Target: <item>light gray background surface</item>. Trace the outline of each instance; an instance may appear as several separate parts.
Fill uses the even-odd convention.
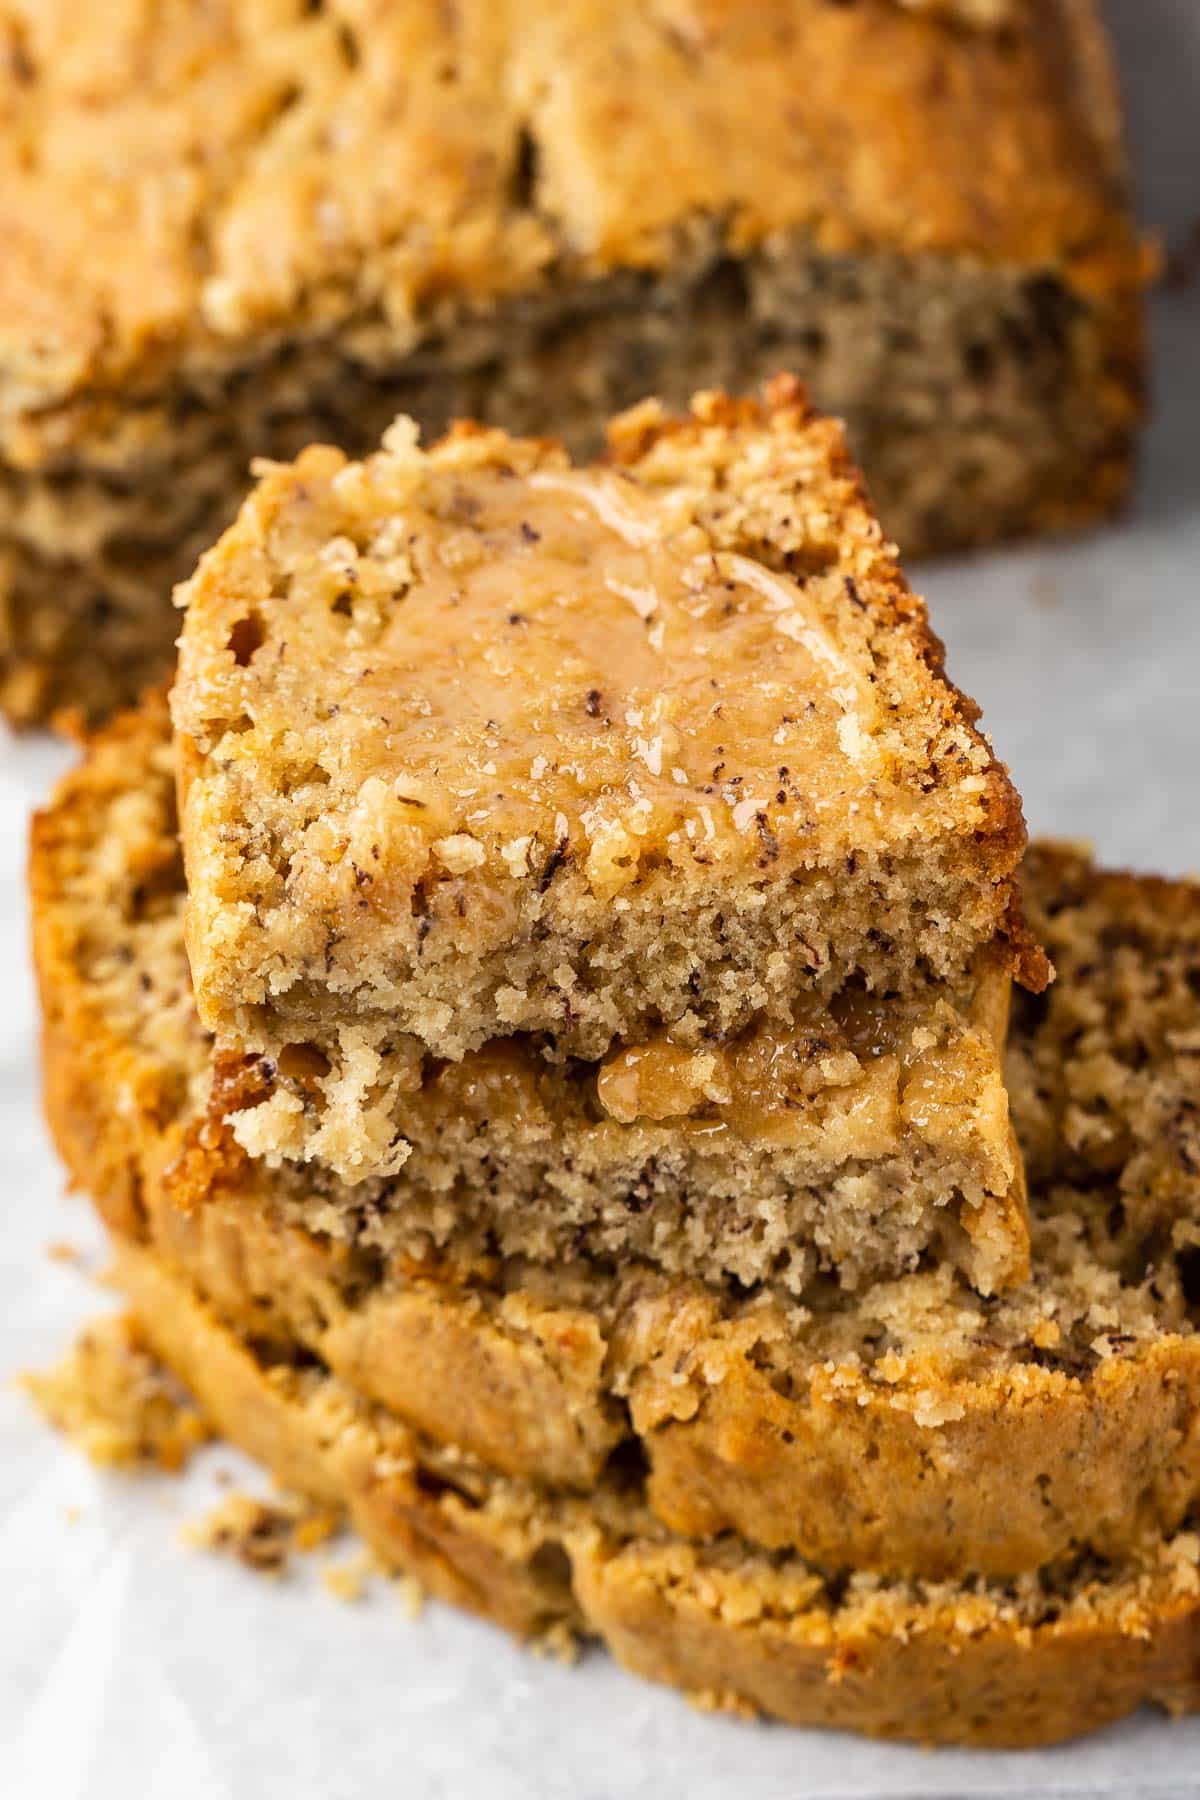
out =
[[[675,1696],[634,1683],[597,1654],[571,1672],[530,1658],[485,1627],[434,1607],[415,1625],[382,1585],[357,1607],[338,1604],[306,1573],[279,1586],[179,1546],[179,1526],[209,1505],[218,1468],[254,1480],[230,1452],[212,1451],[184,1481],[131,1481],[97,1475],[37,1425],[8,1375],[51,1360],[98,1301],[82,1272],[46,1259],[46,1245],[63,1238],[101,1254],[84,1205],[61,1198],[61,1178],[37,1120],[34,1024],[20,883],[28,811],[67,756],[58,746],[8,743],[0,763],[0,1186],[6,1221],[0,1240],[0,1795],[34,1800],[356,1800],[367,1795],[480,1796],[482,1800],[657,1800],[662,1793],[788,1800],[795,1796],[1190,1795],[1200,1794],[1200,1720],[1173,1726],[1149,1714],[1091,1742],[1036,1757],[927,1753],[698,1717]],[[1023,790],[1033,830],[1091,838],[1106,859],[1176,872],[1200,871],[1200,286],[1155,302],[1156,406],[1138,502],[1129,519],[1080,542],[919,571],[956,678],[984,704],[985,722]],[[1131,111],[1142,216],[1178,244],[1200,215],[1200,0],[1110,0]]]

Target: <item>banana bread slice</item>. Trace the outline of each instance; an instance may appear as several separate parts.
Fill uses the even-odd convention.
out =
[[[362,454],[402,408],[433,432],[462,415],[594,447],[606,416],[651,391],[678,407],[699,387],[745,387],[784,366],[810,381],[824,409],[846,418],[888,527],[909,552],[1082,523],[1109,512],[1125,494],[1140,411],[1142,259],[1129,219],[1119,113],[1107,45],[1093,0],[1011,7],[1003,29],[981,30],[885,1],[769,0],[738,8],[712,0],[568,0],[514,8],[495,0],[415,0],[363,10],[348,0],[278,0],[267,19],[223,0],[114,10],[63,0],[6,9],[0,29],[0,706],[18,720],[68,709],[99,717],[169,670],[175,627],[167,596],[237,511],[252,456],[289,457],[316,439]],[[996,0],[953,0],[951,10],[996,13]]]
[[[588,1490],[614,1456],[646,1459],[649,1503],[676,1530],[705,1537],[730,1529],[771,1549],[796,1548],[823,1565],[936,1578],[1023,1573],[1083,1547],[1119,1559],[1147,1532],[1174,1532],[1200,1492],[1200,1336],[1195,1333],[1200,1202],[1196,1148],[1200,906],[1195,886],[1099,874],[1080,852],[1036,847],[1025,860],[1026,901],[1063,974],[1047,996],[1020,998],[1008,1063],[1018,1126],[1033,1163],[1034,1270],[1029,1286],[987,1301],[942,1262],[854,1295],[818,1280],[798,1304],[778,1285],[702,1284],[632,1261],[583,1257],[539,1267],[466,1235],[449,1249],[381,1250],[369,1208],[348,1234],[345,1204],[322,1215],[308,1185],[254,1163],[205,1112],[212,1049],[189,996],[181,926],[182,894],[162,702],[109,731],[36,826],[32,875],[49,1118],[69,1168],[119,1234],[145,1242],[201,1289],[236,1330],[262,1344],[303,1344],[339,1374],[435,1438],[456,1442],[504,1472],[558,1488]]]
[[[188,882],[188,942],[201,1013],[219,1032],[213,1115],[268,1164],[310,1161],[312,1217],[375,1218],[380,1248],[419,1252],[469,1232],[536,1259],[636,1253],[665,1268],[805,1287],[820,1264],[852,1283],[905,1269],[936,1244],[988,1292],[1010,1285],[1028,1266],[1024,1195],[1000,1068],[1011,964],[1041,976],[1014,909],[1010,870],[1023,834],[1011,786],[940,672],[919,611],[879,548],[832,427],[810,418],[791,383],[777,383],[764,407],[711,399],[685,421],[628,420],[629,476],[573,469],[540,444],[462,432],[426,456],[407,440],[360,467],[329,451],[274,474],[192,583],[175,710]],[[344,627],[347,592],[375,610]],[[803,587],[772,564],[806,565]]]
[[[760,404],[702,396],[681,420],[646,405],[613,425],[614,467],[574,467],[553,446],[463,427],[426,452],[403,421],[362,465],[322,448],[269,473],[191,582],[172,708],[177,734],[190,958],[201,1016],[223,1051],[264,1053],[272,1070],[253,1123],[256,1153],[313,1157],[350,1182],[395,1172],[409,1152],[404,1102],[427,1055],[456,1060],[503,1034],[536,1034],[546,1056],[603,1058],[619,1040],[639,1051],[601,1076],[602,1102],[661,1117],[691,1110],[687,1098],[754,1089],[770,1043],[720,1068],[730,1036],[758,1023],[842,1044],[854,1030],[805,1007],[854,985],[881,996],[929,995],[928,980],[961,982],[980,954],[997,956],[1036,984],[1045,974],[1014,913],[1012,875],[1024,841],[1019,801],[963,699],[944,679],[940,646],[879,535],[835,426],[812,415],[794,382],[780,378]],[[890,1000],[868,1009],[860,1050],[880,1023],[885,1052]]]
[[[1146,1537],[1118,1563],[1078,1554],[1006,1584],[888,1582],[850,1570],[829,1576],[794,1557],[757,1553],[732,1536],[703,1547],[664,1532],[642,1502],[637,1476],[613,1469],[587,1497],[559,1499],[490,1471],[465,1454],[421,1438],[322,1369],[253,1351],[148,1253],[129,1244],[119,1250],[118,1275],[143,1332],[220,1431],[265,1463],[277,1479],[326,1505],[341,1505],[384,1561],[419,1578],[435,1596],[494,1620],[523,1638],[567,1632],[599,1639],[633,1673],[676,1687],[707,1706],[917,1742],[1017,1747],[1056,1742],[1103,1726],[1149,1701],[1177,1714],[1200,1706],[1195,1653],[1200,1622],[1200,1537],[1194,1529]]]

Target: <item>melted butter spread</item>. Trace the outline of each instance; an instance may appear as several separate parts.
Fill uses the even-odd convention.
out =
[[[703,1119],[748,1141],[797,1148],[811,1144],[815,1130],[826,1128],[831,1105],[858,1140],[856,1154],[884,1154],[907,1132],[932,1143],[953,1139],[978,1104],[981,1082],[998,1075],[1007,980],[988,970],[982,978],[965,1016],[946,1003],[925,1009],[844,989],[827,1007],[811,998],[791,1030],[765,1025],[726,1045],[692,1048],[674,1041],[669,1032],[615,1053],[598,1070],[597,1091],[601,1107],[616,1121]]]
[[[956,1000],[939,988],[924,1003],[844,989],[827,1004],[810,994],[799,1001],[791,1028],[762,1024],[723,1044],[685,1045],[668,1031],[614,1052],[596,1071],[595,1094],[601,1119],[616,1127],[672,1121],[673,1127],[713,1138],[729,1132],[749,1144],[819,1153],[835,1160],[893,1155],[906,1137],[945,1147],[966,1144],[989,1127],[979,1107],[999,1106],[1007,1114],[1001,1071],[1011,980],[998,958],[983,958],[972,990]],[[498,1038],[456,1062],[431,1062],[417,1038],[399,1036],[391,1044],[389,1071],[410,1110],[434,1127],[446,1114],[481,1127],[527,1125],[565,1102],[545,1097],[542,1080],[557,1081],[527,1043]],[[270,1091],[270,1079],[234,1058],[231,1068],[218,1068],[219,1111],[235,1111],[260,1103]],[[314,1098],[329,1064],[311,1045],[290,1045],[278,1058],[278,1073]],[[586,1083],[575,1097],[586,1108]]]
[[[320,655],[342,753],[353,755],[362,817],[350,820],[349,851],[410,880],[420,862],[455,877],[488,865],[517,877],[543,872],[548,855],[572,852],[600,896],[616,896],[654,851],[676,860],[773,862],[800,853],[821,817],[846,812],[849,792],[869,796],[887,761],[868,660],[839,645],[802,582],[710,545],[680,491],[649,491],[612,471],[541,470],[525,477],[489,467],[465,473],[429,470],[401,511],[384,518],[367,543],[336,540],[292,569],[292,596],[306,603],[304,643],[265,647],[281,718]],[[330,822],[329,856],[345,850]]]

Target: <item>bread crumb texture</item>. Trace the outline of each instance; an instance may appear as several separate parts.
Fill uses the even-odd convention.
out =
[[[859,989],[797,1005],[791,1030],[756,1026],[726,1044],[663,1034],[599,1067],[546,1059],[538,1045],[513,1036],[443,1064],[413,1040],[394,1037],[357,1102],[390,1136],[403,1124],[406,1156],[398,1174],[342,1184],[319,1164],[300,1165],[301,1142],[271,1137],[281,1111],[327,1143],[350,1100],[331,1098],[322,1058],[310,1049],[275,1059],[215,1058],[195,1015],[182,943],[183,894],[164,712],[160,702],[98,742],[68,800],[41,819],[47,955],[74,968],[84,961],[90,1010],[161,1053],[138,1059],[139,1073],[184,1130],[188,1146],[163,1172],[181,1207],[206,1200],[249,1157],[296,1226],[356,1244],[359,1253],[435,1263],[445,1254],[554,1261],[635,1256],[668,1271],[774,1282],[798,1296],[830,1269],[847,1288],[913,1267],[933,1245],[985,1291],[1002,1291],[1024,1275],[1029,1255],[1023,1180],[1001,1071],[1010,981],[1003,957],[986,956],[957,993],[936,983],[911,996],[869,996]],[[113,1169],[130,1207],[145,1202]],[[112,828],[98,856],[96,820]],[[80,1041],[63,1013],[61,1035]]]

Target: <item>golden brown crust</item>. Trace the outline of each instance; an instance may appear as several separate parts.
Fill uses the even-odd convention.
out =
[[[87,1171],[87,1189],[113,1230],[135,1237],[142,1227],[140,1168],[148,1122],[165,1125],[178,1114],[182,1098],[179,1072],[114,1031],[99,995],[79,985],[72,991],[62,979],[68,969],[80,967],[89,926],[81,912],[54,904],[90,862],[95,848],[95,817],[128,792],[128,755],[133,754],[146,767],[145,715],[131,711],[112,723],[80,770],[82,779],[70,805],[52,804],[34,813],[31,829],[29,876],[33,917],[34,963],[38,978],[42,1040],[43,1101],[69,1170],[76,1177]],[[177,847],[173,855],[159,833],[153,833],[132,851],[133,860],[141,857],[148,889],[178,882],[182,870]],[[127,1108],[113,1108],[111,1101],[114,1083],[130,1096]],[[150,703],[165,722],[165,699]]]
[[[103,736],[37,827],[32,871],[37,958],[47,1017],[47,1108],[64,1157],[118,1232],[145,1237],[244,1333],[283,1345],[298,1338],[346,1378],[436,1438],[451,1438],[510,1474],[583,1490],[629,1434],[639,1439],[650,1466],[650,1502],[673,1527],[702,1536],[731,1529],[771,1547],[797,1546],[822,1564],[952,1576],[976,1568],[1001,1576],[1040,1565],[1082,1543],[1119,1556],[1145,1531],[1175,1529],[1200,1488],[1200,1345],[1189,1319],[1187,1251],[1199,1208],[1188,1121],[1196,1080],[1186,1049],[1200,962],[1200,908],[1194,886],[1099,875],[1080,854],[1041,848],[1030,854],[1027,883],[1037,919],[1069,974],[1046,998],[1023,1001],[1012,1075],[1038,1178],[1038,1253],[1032,1287],[996,1304],[966,1293],[946,1268],[816,1307],[811,1319],[770,1296],[753,1300],[632,1269],[621,1279],[462,1264],[390,1265],[308,1233],[286,1218],[271,1179],[185,1104],[188,1067],[206,1067],[209,1051],[185,992],[175,1011],[176,1039],[154,1043],[104,988],[89,958],[107,942],[105,965],[131,967],[118,844],[124,834],[135,881],[149,896],[174,847],[161,767],[155,823],[114,812],[130,793],[150,795],[165,722],[162,704]],[[1061,1130],[1063,1099],[1104,1062],[1105,1043],[1129,1068],[1096,1102],[1134,1135],[1091,1165]],[[174,941],[155,963],[147,1010],[170,1014],[180,961],[177,867],[159,885],[175,894]],[[95,868],[110,870],[113,894],[96,901]],[[107,1105],[115,1082],[136,1101],[129,1111]],[[1118,1198],[1130,1219],[1119,1232],[1108,1212]],[[1080,1014],[1093,1035],[1074,1056]]]
[[[588,1618],[626,1669],[737,1710],[746,1707],[794,1724],[817,1725],[882,1737],[996,1748],[1044,1746],[1096,1730],[1150,1701],[1174,1713],[1194,1710],[1200,1702],[1194,1675],[1198,1615],[1193,1598],[1172,1596],[1124,1621],[1109,1614],[1045,1629],[974,1629],[970,1598],[957,1610],[952,1597],[929,1628],[914,1620],[902,1634],[869,1624],[818,1646],[803,1640],[787,1616],[733,1628],[702,1582],[689,1582],[700,1556],[624,1554],[614,1558],[574,1561],[576,1588]]]
[[[603,1485],[590,1500],[554,1503],[424,1443],[327,1376],[263,1366],[151,1257],[128,1246],[120,1254],[120,1279],[149,1338],[219,1428],[281,1478],[324,1504],[342,1502],[380,1557],[419,1578],[435,1595],[483,1615],[528,1638],[563,1628],[599,1637],[626,1667],[708,1703],[794,1722],[927,1742],[1011,1746],[1051,1743],[1106,1724],[1150,1700],[1178,1713],[1200,1705],[1195,1676],[1200,1594],[1195,1537],[1148,1541],[1128,1564],[1108,1569],[1068,1569],[1006,1589],[839,1583],[836,1591],[802,1564],[759,1558],[733,1543],[708,1550],[672,1539],[649,1526],[635,1496]]]
[[[883,1376],[847,1360],[815,1364],[806,1356],[783,1393],[778,1380],[793,1374],[785,1352],[766,1364],[759,1344],[705,1322],[705,1305],[669,1299],[676,1327],[664,1328],[657,1356],[635,1370],[630,1411],[651,1463],[648,1496],[658,1515],[676,1531],[704,1539],[729,1529],[772,1547],[794,1544],[818,1562],[952,1579],[977,1570],[998,1577],[1038,1567],[1080,1542],[1118,1554],[1146,1532],[1179,1524],[1200,1488],[1200,1343],[1171,1331],[1091,1370],[1035,1363],[1036,1337],[993,1355],[993,1368],[951,1375],[918,1351],[896,1353]],[[672,1348],[683,1372],[671,1382]]]

